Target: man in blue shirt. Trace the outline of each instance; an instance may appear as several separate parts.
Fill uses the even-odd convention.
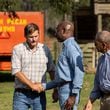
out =
[[[103,32],[98,32],[98,34],[96,36],[95,40],[95,44],[97,51],[102,53],[102,54],[99,59],[98,62],[97,70],[94,81],[94,87],[91,93],[88,101],[83,110],[92,110],[92,106],[94,101],[97,99],[101,98],[100,109],[101,110],[110,110],[110,32],[106,31],[101,31]]]
[[[79,99],[80,91],[82,87],[84,74],[83,63],[83,57],[82,52],[79,46],[75,40],[73,35],[74,29],[74,24],[68,21],[61,21],[63,22],[59,23],[56,29],[56,37],[59,42],[63,42],[62,49],[61,53],[60,53],[56,67],[56,75],[55,80],[51,81],[53,82],[49,82],[45,85],[44,83],[43,85],[46,90],[57,87],[58,91],[58,96],[61,109],[62,110],[77,110],[77,106],[79,102]],[[55,102],[56,101],[58,100],[54,99],[57,97],[53,97]],[[53,96],[54,96],[56,92],[55,91]]]

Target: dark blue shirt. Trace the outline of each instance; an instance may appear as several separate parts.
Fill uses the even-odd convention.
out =
[[[97,71],[96,74],[94,82],[94,87],[92,91],[90,96],[92,99],[96,99],[101,97],[103,92],[104,93],[110,92],[110,49],[109,51],[105,53],[102,55],[101,56],[98,61]]]

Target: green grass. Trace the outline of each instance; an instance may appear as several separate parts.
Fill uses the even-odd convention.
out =
[[[5,81],[4,82],[2,81],[1,83],[1,78],[3,77],[0,77],[0,110],[12,110],[12,104],[13,90],[14,90],[13,88],[14,84],[13,81],[7,81],[9,82]],[[93,86],[94,74],[86,74],[84,80],[83,88],[82,89],[81,94],[81,98],[78,110],[83,110],[83,108],[85,104],[86,103],[89,96],[89,94]],[[59,105],[58,103],[52,103],[52,100],[51,96],[52,94],[52,90],[50,90],[46,92],[47,96],[47,110],[60,110]],[[99,101],[97,101],[94,103],[93,110],[99,110]]]
[[[13,82],[3,82],[1,83],[0,84],[0,110],[12,110],[12,99],[13,95],[12,97],[13,91]]]
[[[89,95],[91,91],[92,87],[93,89],[94,77],[96,75],[92,74],[85,74],[83,87],[81,92],[81,96],[80,100],[79,109],[77,110],[84,110],[82,108],[84,107],[89,97]],[[99,110],[99,100],[96,100],[96,101],[93,106],[93,110]]]

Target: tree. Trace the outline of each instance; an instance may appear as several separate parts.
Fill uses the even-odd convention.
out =
[[[48,0],[51,8],[58,14],[60,15],[64,15],[63,16],[64,19],[68,19],[68,17],[73,15],[73,14],[76,10],[77,9],[83,6],[90,6],[90,1],[92,0]]]
[[[65,20],[67,18],[65,17],[69,15],[73,12],[74,8],[74,0],[49,0],[50,5],[53,10],[56,10],[54,11],[61,15],[61,13],[64,17]]]
[[[4,12],[4,14],[8,14],[8,15],[10,18],[17,17],[17,16],[14,10],[15,10],[16,5],[17,7],[16,0],[0,0],[0,10]]]

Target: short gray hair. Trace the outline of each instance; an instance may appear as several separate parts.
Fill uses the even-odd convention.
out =
[[[110,43],[110,32],[105,30],[102,31],[97,33],[96,36],[95,40],[102,42]]]

